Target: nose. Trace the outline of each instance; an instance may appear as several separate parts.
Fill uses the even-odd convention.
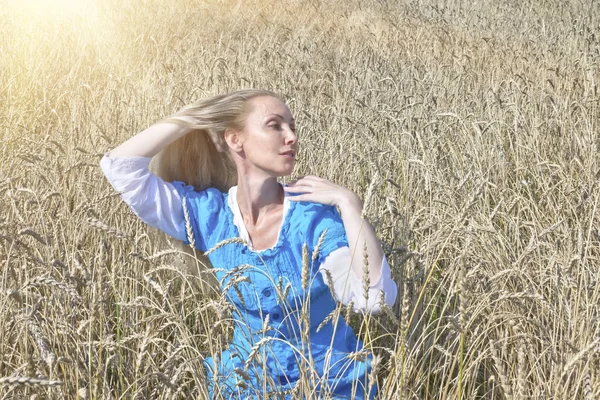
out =
[[[298,138],[294,131],[288,127],[286,129],[286,144],[290,145],[294,144],[298,142]]]

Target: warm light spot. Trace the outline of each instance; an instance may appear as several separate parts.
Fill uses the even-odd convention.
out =
[[[16,46],[17,51],[23,52],[31,48],[37,48],[43,43],[50,43],[53,47],[70,46],[76,42],[82,45],[96,45],[107,40],[111,35],[110,27],[103,15],[102,4],[99,0],[6,0],[6,11],[8,15],[9,26],[7,30],[12,37],[9,42]]]
[[[84,17],[87,15],[94,14],[97,2],[94,0],[8,0],[8,5],[13,11],[26,13],[35,19],[41,19],[79,17]]]
[[[7,72],[13,76],[16,82],[24,85],[40,76],[58,76],[76,71],[79,65],[93,66],[102,65],[103,61],[114,46],[116,29],[106,6],[101,0],[5,0],[5,6],[0,12],[5,14],[8,23],[5,29],[6,35],[3,39],[6,52],[12,60]]]
[[[77,32],[85,33],[99,29],[100,5],[99,0],[6,0],[10,24],[14,27],[13,30],[30,33],[35,36],[49,32],[56,28],[67,29],[73,29]]]

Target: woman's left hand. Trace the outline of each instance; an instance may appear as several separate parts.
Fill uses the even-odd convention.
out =
[[[377,282],[381,275],[381,267],[384,254],[379,241],[376,236],[373,227],[362,217],[362,203],[359,197],[352,191],[322,178],[314,176],[307,176],[297,180],[284,187],[286,192],[295,195],[287,197],[291,201],[309,201],[338,207],[347,236],[351,254],[361,254],[367,246],[369,278],[371,282]],[[364,277],[364,257],[352,256],[351,267],[357,277]]]
[[[359,197],[353,192],[348,189],[322,178],[315,176],[305,176],[283,187],[286,192],[295,195],[287,197],[291,201],[307,201],[344,208],[351,207],[360,210],[362,209],[362,203]]]

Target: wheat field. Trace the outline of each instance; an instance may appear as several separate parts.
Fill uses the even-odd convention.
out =
[[[184,267],[187,255],[135,218],[102,176],[98,163],[102,155],[127,138],[196,99],[241,88],[265,88],[283,94],[295,115],[302,145],[296,174],[317,174],[353,189],[365,200],[365,211],[380,237],[400,290],[396,306],[376,316],[345,313],[376,360],[374,369],[381,399],[599,399],[600,391],[600,3],[590,0],[545,1],[441,0],[388,1],[280,0],[225,1],[1,0],[0,9],[0,399],[201,399],[207,396],[202,360],[225,346],[231,332],[230,307],[210,283],[210,274]],[[295,398],[311,398],[310,385],[301,383]]]

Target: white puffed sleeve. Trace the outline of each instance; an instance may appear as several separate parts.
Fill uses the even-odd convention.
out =
[[[339,302],[348,305],[352,300],[355,310],[365,311],[375,313],[379,311],[381,306],[382,296],[384,296],[383,301],[390,307],[395,303],[397,295],[397,285],[392,279],[389,265],[386,258],[383,257],[381,268],[381,274],[377,282],[371,283],[368,289],[368,299],[365,299],[365,290],[362,279],[357,276],[350,266],[351,264],[351,256],[349,247],[345,246],[335,250],[329,254],[322,264],[319,269],[322,274],[325,281],[329,285],[326,271],[330,272],[334,291]]]
[[[122,157],[114,158],[107,154],[102,159],[100,163],[101,168],[107,179],[116,191],[120,193],[123,200],[140,219],[149,225],[159,229],[179,240],[185,240],[186,235],[183,226],[184,217],[180,195],[172,185],[153,174],[148,169],[151,158],[147,157]]]

